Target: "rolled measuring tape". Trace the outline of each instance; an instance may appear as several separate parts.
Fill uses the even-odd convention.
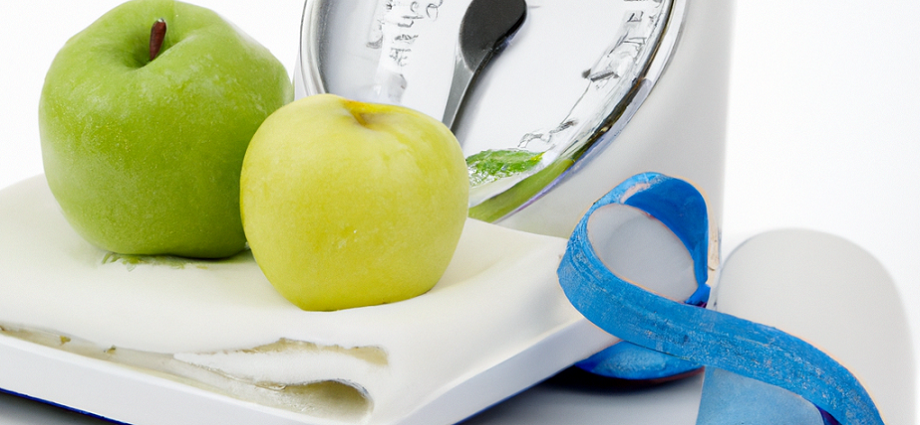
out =
[[[557,272],[560,284],[571,303],[594,324],[629,343],[691,363],[724,370],[778,387],[800,396],[818,408],[828,424],[883,424],[878,410],[866,390],[851,372],[827,354],[797,337],[774,328],[697,306],[708,300],[708,220],[703,196],[689,182],[655,173],[643,173],[628,179],[595,203],[576,226]],[[698,289],[686,302],[678,302],[652,292],[615,274],[602,262],[589,237],[588,219],[600,208],[612,204],[620,204],[637,208],[658,220],[680,239],[693,260]]]

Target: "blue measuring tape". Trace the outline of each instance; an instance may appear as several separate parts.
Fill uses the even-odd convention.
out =
[[[710,293],[705,283],[708,276],[708,218],[703,197],[692,185],[682,180],[655,173],[643,173],[625,181],[595,203],[575,228],[557,272],[561,286],[571,303],[589,320],[606,331],[630,343],[693,363],[725,370],[782,388],[801,396],[843,424],[877,425],[883,423],[876,407],[867,392],[853,374],[825,353],[805,341],[774,328],[693,305],[705,303]],[[588,237],[588,218],[600,207],[615,203],[627,205],[641,209],[666,225],[684,244],[694,261],[694,274],[699,287],[686,303],[677,302],[652,293],[617,276],[602,263]]]

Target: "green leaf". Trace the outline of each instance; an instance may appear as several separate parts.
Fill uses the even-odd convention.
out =
[[[520,149],[507,149],[503,150],[488,150],[469,156],[466,160],[469,171],[471,186],[474,187],[508,177],[528,172],[539,164],[543,154],[542,152],[533,152]]]

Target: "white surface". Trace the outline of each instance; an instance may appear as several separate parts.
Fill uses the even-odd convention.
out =
[[[916,368],[910,355],[910,336],[904,311],[897,307],[899,298],[890,276],[872,255],[849,241],[822,232],[797,229],[784,229],[759,234],[743,244],[728,257],[721,274],[720,285],[714,294],[715,310],[777,328],[796,336],[821,349],[854,373],[871,396],[887,425],[915,425],[914,402],[915,384],[910,376]]]
[[[737,5],[730,95],[723,231],[723,256],[753,234],[781,227],[801,227],[828,232],[852,241],[877,258],[893,277],[908,315],[915,361],[920,361],[920,229],[920,110],[920,50],[915,47],[920,35],[920,3],[916,0],[895,0],[838,2],[826,0],[803,2],[786,0],[766,2],[740,0]]]
[[[723,218],[724,255],[754,233],[780,227],[807,227],[843,236],[877,256],[894,278],[908,313],[916,353],[920,347],[920,228],[919,166],[920,100],[920,51],[914,47],[920,33],[920,1],[914,0],[775,2],[738,0],[736,7]],[[38,142],[37,103],[45,71],[64,40],[120,1],[116,0],[87,2],[48,1],[24,2],[0,1],[0,16],[6,17],[0,31],[0,57],[6,58],[0,72],[0,126],[4,130],[0,143],[0,188],[41,172],[41,156]],[[195,3],[215,8],[269,48],[293,71],[302,2],[298,0],[269,0],[258,2],[203,0]],[[528,410],[516,407],[540,405],[543,411],[563,411],[574,400],[585,402],[583,422],[576,417],[567,423],[589,423],[592,410],[608,407],[601,398],[571,394],[552,386],[542,386],[515,400],[503,423],[512,423]],[[37,423],[82,423],[68,415],[59,416],[53,408],[0,396],[0,424]],[[547,413],[538,419],[553,422]],[[532,417],[521,423],[537,423]]]
[[[269,405],[277,397],[262,398],[258,384],[291,385],[322,381],[349,382],[368,395],[374,408],[359,417],[364,424],[455,422],[538,382],[618,341],[583,318],[566,299],[554,273],[567,244],[565,239],[521,232],[469,219],[448,269],[435,287],[421,296],[392,304],[327,312],[302,311],[275,292],[249,254],[229,262],[193,262],[176,267],[103,261],[107,253],[83,240],[64,220],[43,177],[39,176],[0,190],[0,257],[4,260],[0,273],[0,325],[49,331],[72,339],[61,350],[89,341],[97,353],[116,347],[111,358],[142,368],[154,365],[163,371],[213,385],[242,399]],[[0,366],[0,387],[140,425],[166,422],[195,424],[186,418],[207,410],[194,408],[204,399],[215,404],[223,397],[203,395],[191,388],[186,401],[169,406],[146,402],[142,394],[158,399],[156,379],[124,373],[111,363],[79,360],[51,348],[18,349],[21,345],[0,334],[0,357],[13,357]],[[265,423],[350,423],[356,415],[328,415],[332,421],[268,409],[247,409],[245,404],[227,398],[224,410],[240,412],[214,422],[246,424],[232,418],[240,414]],[[299,344],[281,350],[251,351],[283,339],[321,346],[311,349]],[[344,351],[355,346],[378,353],[373,362]],[[93,373],[85,372],[85,382],[64,379],[86,368],[111,385],[96,384]],[[189,363],[233,378],[227,381],[195,370],[188,375]],[[308,403],[298,408],[307,412],[324,411],[326,403]],[[168,380],[162,383],[165,393],[184,393]],[[115,390],[135,401],[110,402]],[[165,364],[150,357],[157,354],[174,354]],[[43,358],[31,361],[24,353]]]

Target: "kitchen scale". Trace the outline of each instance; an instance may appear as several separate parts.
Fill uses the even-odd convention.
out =
[[[555,269],[573,226],[595,200],[630,176],[652,170],[689,180],[707,196],[713,240],[709,268],[717,267],[731,8],[723,3],[680,1],[528,1],[525,20],[470,84],[451,123],[467,157],[489,150],[534,152],[540,160],[523,172],[485,183],[471,200],[473,215],[448,274],[429,294],[391,305],[316,314],[295,309],[270,290],[252,259],[244,255],[226,262],[122,261],[83,242],[64,222],[41,176],[3,190],[0,217],[3,235],[0,313],[0,388],[119,421],[138,424],[154,423],[376,424],[457,422],[535,384],[618,340],[589,323],[568,303],[556,281]],[[306,1],[301,44],[294,80],[298,97],[325,91],[357,99],[401,104],[444,118],[457,66],[460,27],[471,1]],[[309,372],[308,367],[284,369],[284,355],[304,366],[313,357],[336,367]],[[256,372],[240,369],[241,358],[264,366]],[[283,401],[294,392],[294,404]]]
[[[524,20],[473,80],[456,115],[444,112],[453,102],[453,78],[464,55],[464,14],[472,1],[308,1],[305,6],[300,54],[294,76],[296,97],[327,92],[358,100],[397,104],[418,110],[451,124],[467,158],[493,151],[529,154],[526,171],[487,177],[471,188],[471,217],[537,233],[566,237],[589,205],[621,181],[638,172],[657,171],[681,176],[703,187],[717,207],[720,203],[725,119],[728,12],[724,10],[693,11],[709,7],[682,0],[569,2],[538,0],[527,2]]]

